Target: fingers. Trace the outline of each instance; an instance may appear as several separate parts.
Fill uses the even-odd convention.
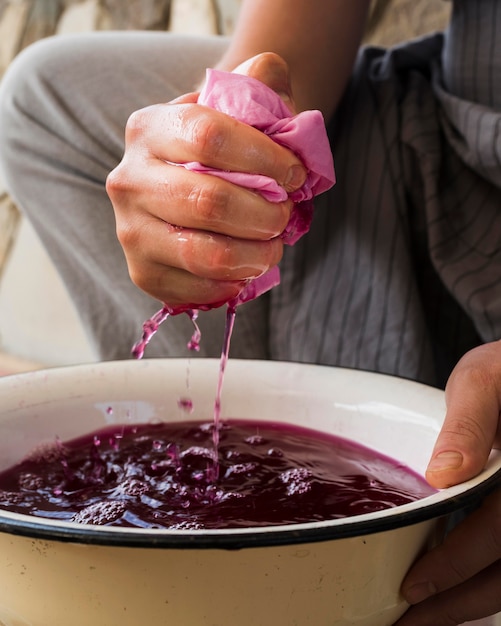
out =
[[[422,557],[411,569],[402,585],[402,592],[409,604],[415,604],[402,619],[397,622],[398,626],[436,626],[458,624],[492,614],[501,610],[501,597],[499,590],[501,583],[501,491],[497,491],[487,498],[482,507],[467,518],[448,535],[442,544]]]
[[[143,226],[119,233],[120,241],[125,251],[130,277],[137,286],[161,301],[174,305],[189,303],[199,305],[225,301],[236,296],[248,280],[259,276],[278,263],[281,257],[283,245],[280,239],[261,242],[247,241],[195,230],[177,228],[163,222],[149,219]],[[217,285],[217,281],[222,281],[227,284]],[[183,272],[173,272],[174,268]]]
[[[203,308],[202,305],[221,303],[237,296],[248,280],[259,276],[278,263],[282,255],[283,243],[280,237],[262,241],[240,239],[197,229],[176,227],[144,211],[130,211],[124,219],[120,217],[121,213],[117,210],[117,235],[124,250],[131,279],[140,288],[157,299],[173,306],[189,304],[194,308]]]
[[[174,306],[188,303],[194,308],[221,303],[236,297],[248,280],[259,276],[278,263],[282,255],[283,242],[278,236],[288,223],[292,202],[270,203],[257,194],[215,177],[191,172],[179,167],[154,160],[146,168],[141,162],[142,157],[135,153],[127,155],[123,162],[108,178],[107,189],[115,208],[117,235],[125,254],[131,279],[141,289],[155,298]],[[131,179],[130,172],[134,172],[135,180]]]
[[[492,447],[500,444],[501,370],[501,342],[494,342],[479,347],[466,354],[460,361],[451,375],[446,388],[447,413],[426,473],[427,480],[436,488],[444,488],[471,478],[482,470]]]
[[[413,607],[397,622],[397,626],[450,626],[485,617],[501,610],[501,598],[499,591],[501,580],[501,490],[488,497],[483,505],[449,534],[442,544],[422,557],[411,569],[402,584],[402,594]],[[492,447],[500,445],[501,369],[501,342],[493,342],[472,350],[461,359],[451,375],[446,388],[447,412],[443,427],[437,440],[427,472],[427,478],[432,485],[441,488],[469,479],[482,470]]]
[[[229,116],[197,103],[198,93],[184,95],[169,103],[150,106],[131,115],[126,128],[126,148],[123,160],[108,177],[106,187],[115,211],[118,238],[124,250],[132,280],[139,287],[154,297],[173,306],[222,303],[237,296],[248,281],[261,275],[277,264],[282,255],[283,243],[279,236],[286,228],[293,206],[292,200],[270,203],[259,194],[215,176],[190,171],[180,165],[194,161],[217,170],[260,175],[273,179],[289,193],[301,188],[308,173],[295,154],[272,140],[260,131]],[[275,55],[263,55],[241,70],[264,80],[292,105],[286,64]]]
[[[173,225],[213,232],[244,239],[268,240],[281,234],[289,221],[292,205],[290,200],[280,203],[269,203],[261,195],[214,176],[191,172],[183,168],[153,159],[137,152],[126,155],[121,164],[108,176],[107,188],[117,213],[119,230],[130,230],[130,223],[138,212],[149,214]],[[134,172],[134,179],[131,178],[130,172]]]
[[[154,158],[175,163],[183,163],[197,161],[206,166],[218,169],[266,175],[274,179],[288,192],[298,189],[306,180],[306,171],[300,160],[290,151],[274,142],[262,132],[231,117],[198,104],[160,104],[148,107],[132,114],[128,121],[126,129],[126,150],[130,146],[147,151]]]
[[[127,261],[134,280],[138,286],[145,287],[145,279],[139,278],[145,271],[136,272],[135,267],[146,263],[157,264],[184,270],[200,277],[218,280],[244,281],[260,276],[279,262],[282,252],[282,242],[278,239],[262,242],[239,240],[221,235],[188,229],[181,229],[162,222],[147,220],[141,228],[119,233],[120,241],[124,249],[128,250]]]
[[[182,308],[203,309],[219,306],[238,296],[245,286],[246,281],[223,281],[200,277],[179,269],[153,263],[148,261],[139,266],[133,263],[129,264],[129,272],[134,283],[150,295],[174,308]]]
[[[499,591],[501,580],[501,562],[499,561],[462,585],[454,589],[435,596],[411,608],[400,620],[396,622],[395,626],[455,626],[495,614],[501,610]]]

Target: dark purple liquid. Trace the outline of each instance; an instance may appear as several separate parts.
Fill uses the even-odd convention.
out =
[[[16,466],[0,473],[0,507],[15,512],[82,523],[147,528],[186,529],[253,527],[326,520],[366,513],[395,506],[429,495],[435,491],[421,478],[403,466],[366,448],[345,440],[299,427],[263,422],[227,420],[219,429],[217,466],[218,476],[214,477],[213,423],[186,422],[111,427],[66,443],[57,442],[36,452]]]

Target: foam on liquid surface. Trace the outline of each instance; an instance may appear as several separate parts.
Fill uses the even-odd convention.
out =
[[[37,450],[24,461],[0,474],[0,508],[32,515],[90,524],[148,528],[187,529],[252,527],[318,521],[362,514],[403,504],[430,494],[434,491],[423,479],[396,462],[347,440],[296,426],[254,421],[226,420],[219,428],[217,459],[214,447],[214,423],[184,422],[111,427],[66,443],[56,442],[51,446]]]

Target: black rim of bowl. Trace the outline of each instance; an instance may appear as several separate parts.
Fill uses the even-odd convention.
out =
[[[71,523],[59,523],[28,515],[12,515],[0,510],[0,532],[37,539],[84,544],[124,547],[194,549],[237,549],[311,543],[367,535],[416,524],[448,515],[479,504],[482,499],[501,485],[501,468],[477,485],[450,497],[415,509],[398,511],[395,507],[393,515],[385,515],[372,519],[358,519],[354,517],[340,524],[321,522],[317,524],[279,526],[235,531],[223,529],[215,531],[197,530],[156,530],[114,527],[104,527]]]
[[[146,548],[195,549],[239,549],[322,542],[383,532],[446,516],[477,505],[490,493],[501,486],[501,467],[480,483],[446,499],[415,508],[395,507],[394,514],[385,514],[374,519],[354,517],[340,524],[326,522],[298,525],[271,526],[264,528],[239,529],[237,533],[231,529],[223,529],[215,531],[201,530],[157,530],[115,527],[104,527],[73,523],[53,523],[57,521],[28,515],[12,514],[0,508],[0,532],[35,539],[92,545]],[[82,367],[76,365],[64,367],[65,370]],[[409,382],[415,385],[415,381],[403,378]],[[338,369],[354,369],[347,367],[340,367]],[[112,366],[114,361],[107,364]]]

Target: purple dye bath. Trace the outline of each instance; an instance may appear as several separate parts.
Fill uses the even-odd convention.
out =
[[[161,529],[216,529],[267,526],[327,520],[371,512],[403,504],[432,494],[434,490],[420,477],[401,464],[352,442],[305,428],[277,423],[236,420],[226,420],[219,427],[217,460],[214,451],[214,423],[186,422],[118,426],[110,427],[68,442],[57,442],[36,451],[17,465],[0,473],[0,507],[7,510],[42,517],[92,524]]]

